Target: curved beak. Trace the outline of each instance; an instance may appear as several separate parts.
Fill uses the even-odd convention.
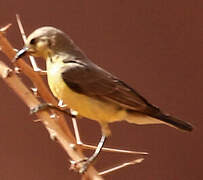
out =
[[[27,53],[28,49],[28,47],[24,47],[24,48],[18,51],[15,56],[13,60],[13,62],[17,61],[18,59],[22,57]]]

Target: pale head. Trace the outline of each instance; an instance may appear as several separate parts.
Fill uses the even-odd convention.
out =
[[[26,41],[25,46],[25,47],[16,54],[16,59],[20,58],[22,55],[27,54],[37,57],[41,57],[45,59],[48,57],[58,54],[63,53],[72,54],[77,56],[78,54],[82,55],[81,51],[77,47],[73,42],[65,33],[60,30],[53,27],[47,26],[46,27],[42,27],[37,29],[29,35]]]

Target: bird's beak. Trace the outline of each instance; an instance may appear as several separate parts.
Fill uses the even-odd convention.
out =
[[[17,61],[18,59],[22,57],[27,53],[29,48],[28,47],[24,47],[24,48],[18,51],[15,56],[13,60],[13,62]]]

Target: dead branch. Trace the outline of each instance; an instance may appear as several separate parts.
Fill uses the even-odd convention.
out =
[[[50,118],[50,114],[48,110],[35,113],[38,117],[45,126],[49,132],[51,131],[62,146],[67,153],[72,159],[76,161],[84,158],[80,148],[72,145],[76,142],[62,114],[53,110],[50,110],[54,113],[57,114],[57,118]],[[29,108],[35,107],[41,103],[39,101],[32,93],[23,83],[18,77],[18,75],[4,64],[0,62],[0,74],[3,79],[16,93],[25,103]],[[20,69],[33,83],[38,90],[39,94],[44,100],[44,101],[52,104],[57,105],[57,101],[54,98],[50,93],[40,76],[35,72],[32,69],[22,58],[16,64]],[[13,59],[16,53],[11,45],[4,35],[5,28],[0,30],[0,43],[1,51],[11,60]],[[86,174],[82,176],[82,179],[100,180],[103,179],[101,176],[99,176],[95,169],[91,166],[86,173]]]

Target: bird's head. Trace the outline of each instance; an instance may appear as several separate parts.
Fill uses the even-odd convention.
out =
[[[23,49],[19,50],[14,59],[18,59],[24,55],[31,55],[37,57],[41,57],[45,59],[50,56],[54,55],[58,53],[62,53],[64,52],[69,53],[74,52],[77,48],[74,44],[72,40],[63,32],[56,28],[47,26],[48,27],[42,27],[37,29],[29,35],[26,41],[25,46]]]

